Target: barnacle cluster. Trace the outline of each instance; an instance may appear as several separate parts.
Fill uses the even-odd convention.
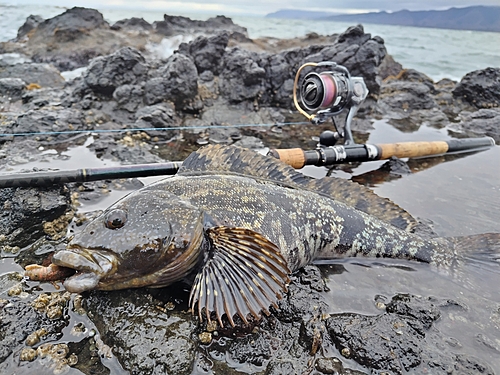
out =
[[[38,311],[46,313],[47,317],[50,319],[58,319],[62,317],[65,306],[66,307],[71,296],[71,293],[67,292],[57,292],[49,294],[45,293],[40,294],[32,303],[33,308]]]
[[[20,361],[31,361],[38,359],[54,369],[54,374],[61,374],[66,370],[68,366],[73,366],[77,364],[78,358],[75,353],[69,353],[69,348],[67,344],[61,343],[53,344],[49,343],[45,343],[36,348],[23,348],[20,354]]]

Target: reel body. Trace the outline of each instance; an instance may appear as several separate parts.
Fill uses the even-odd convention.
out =
[[[350,127],[352,120],[360,105],[366,98],[368,94],[368,90],[362,77],[351,77],[349,71],[343,66],[339,65],[334,62],[321,62],[319,63],[307,63],[301,66],[297,71],[294,84],[293,95],[294,103],[298,111],[314,124],[319,124],[323,123],[332,117],[346,110],[348,111],[344,131],[338,138],[343,137],[346,145],[354,143]],[[307,67],[318,68],[329,67],[329,69],[324,71],[312,71],[306,74],[302,80],[300,77],[302,70]]]

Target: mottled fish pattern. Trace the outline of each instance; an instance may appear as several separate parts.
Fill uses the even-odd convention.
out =
[[[261,313],[269,314],[269,306],[273,306],[286,290],[290,273],[315,260],[362,256],[412,259],[448,268],[461,261],[459,249],[481,241],[489,249],[500,244],[500,234],[479,237],[469,241],[462,239],[433,238],[425,239],[413,233],[417,222],[407,212],[388,200],[377,196],[367,188],[351,182],[328,177],[317,180],[308,178],[278,160],[234,146],[208,146],[190,155],[177,174],[134,192],[114,204],[92,222],[70,242],[67,249],[57,252],[52,259],[55,265],[76,269],[76,273],[63,283],[70,292],[81,292],[91,289],[109,290],[136,287],[164,287],[180,280],[191,282],[190,304],[200,317],[204,314],[209,321],[215,317],[222,327],[224,314],[232,326],[236,313],[246,324],[249,313],[258,319]]]

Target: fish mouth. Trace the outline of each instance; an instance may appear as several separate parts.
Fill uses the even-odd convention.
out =
[[[91,250],[78,247],[72,247],[65,250],[62,250],[54,254],[51,262],[59,266],[75,269],[76,273],[72,276],[66,279],[63,283],[66,290],[73,293],[81,293],[88,290],[96,289],[101,279],[113,274],[116,270],[117,261],[115,256],[111,254],[95,250]]]

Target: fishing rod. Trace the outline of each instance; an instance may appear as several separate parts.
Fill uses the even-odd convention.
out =
[[[463,152],[477,152],[491,147],[495,144],[493,139],[489,137],[477,138],[454,139],[446,141],[422,142],[405,142],[399,143],[370,145],[370,144],[343,146],[319,147],[314,150],[303,150],[299,148],[287,149],[271,149],[268,154],[277,158],[296,169],[300,169],[306,165],[325,166],[337,163],[388,159],[393,156],[402,158],[408,157],[432,156],[450,153]],[[0,188],[15,187],[43,187],[73,182],[86,182],[111,179],[132,178],[169,175],[175,175],[183,162],[168,162],[164,163],[141,164],[113,167],[80,169],[74,170],[50,171],[8,174],[0,175]]]
[[[490,137],[477,138],[455,139],[444,141],[422,142],[407,142],[388,144],[356,144],[352,136],[351,123],[360,106],[366,98],[369,91],[362,77],[352,77],[346,67],[330,61],[317,63],[311,62],[302,65],[298,70],[295,77],[293,91],[293,102],[298,111],[313,124],[321,124],[331,119],[336,129],[337,127],[333,117],[344,111],[348,111],[343,130],[332,131],[328,130],[321,133],[318,146],[315,150],[289,149],[271,149],[267,155],[273,156],[298,169],[306,165],[325,166],[345,162],[361,162],[388,159],[394,156],[400,158],[413,158],[463,152],[473,152],[487,149],[495,145],[494,139]],[[343,145],[336,145],[341,138],[345,139]],[[303,78],[300,74],[307,70],[310,70]]]
[[[476,152],[492,147],[495,143],[491,137],[457,139],[429,142],[407,142],[387,144],[356,144],[353,139],[351,129],[351,122],[359,107],[368,95],[368,90],[362,77],[351,77],[348,69],[333,62],[322,62],[318,63],[306,63],[299,68],[295,78],[293,90],[293,100],[297,110],[313,124],[322,124],[331,118],[336,129],[337,127],[333,117],[347,110],[346,120],[342,131],[324,131],[320,136],[319,144],[315,150],[291,149],[271,149],[268,154],[277,158],[295,168],[300,169],[306,165],[327,166],[337,163],[369,161],[387,159],[393,156],[404,158],[431,156],[460,152]],[[101,168],[94,168],[60,171],[54,171],[8,174],[0,175],[0,188],[15,187],[41,187],[74,182],[87,182],[100,180],[168,175],[175,175],[183,162],[168,162]],[[301,75],[305,70],[315,68],[321,71],[309,71],[302,79]],[[343,145],[335,145],[341,138],[345,139]],[[322,70],[328,66],[330,70]]]
[[[405,158],[410,158],[434,156],[455,153],[483,151],[495,145],[494,139],[490,137],[484,137],[480,138],[475,138],[453,139],[445,141],[415,142],[404,142],[388,144],[357,144],[345,146],[340,145],[325,147],[321,146],[314,150],[304,150],[299,148],[287,149],[271,149],[267,154],[281,160],[294,168],[299,169],[307,165],[322,166],[329,166],[337,163],[352,162],[362,162],[388,159],[392,157]]]

